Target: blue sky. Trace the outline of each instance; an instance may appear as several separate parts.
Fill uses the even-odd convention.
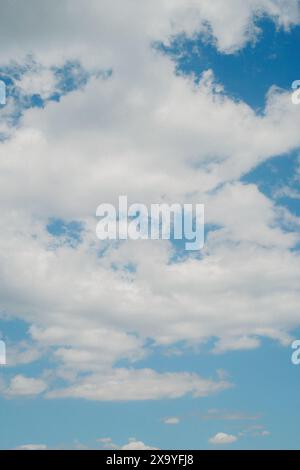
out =
[[[215,17],[200,9],[205,24],[210,23],[210,33],[186,18],[184,11],[154,10],[161,15],[162,32],[144,19],[146,36],[133,21],[132,37],[123,43],[122,28],[103,0],[103,10],[115,34],[91,19],[95,11],[85,13],[90,32],[83,29],[76,39],[53,19],[51,2],[46,2],[50,20],[49,31],[37,31],[20,49],[7,39],[7,52],[1,57],[0,78],[7,84],[8,104],[0,108],[2,210],[0,336],[7,343],[7,365],[0,368],[1,450],[29,445],[53,448],[121,448],[137,441],[140,446],[167,449],[299,449],[298,406],[300,368],[291,364],[291,341],[300,334],[299,292],[300,162],[300,107],[291,102],[291,83],[300,78],[300,19],[293,15],[298,2],[289,1],[290,10],[273,13],[261,2],[261,8],[242,16],[249,2],[240,3],[241,13],[236,20],[234,6],[224,21],[224,32]],[[149,203],[165,197],[171,202],[205,202],[207,222],[205,251],[198,256],[184,253],[181,243],[150,242],[103,245],[95,238],[95,212],[98,202],[114,202],[119,194],[127,194],[134,201]],[[231,20],[241,21],[240,29],[227,36]],[[15,28],[13,12],[6,6],[5,14]],[[92,48],[95,39],[104,43],[99,53]],[[66,19],[69,26],[77,23],[76,12]],[[53,42],[54,28],[64,47]],[[260,31],[247,36],[254,22]],[[166,424],[166,418],[177,418],[176,424]],[[220,443],[220,433],[224,433],[225,444]],[[175,31],[168,30],[173,20]]]

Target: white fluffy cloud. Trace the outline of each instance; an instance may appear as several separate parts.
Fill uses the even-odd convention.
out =
[[[9,397],[28,396],[34,396],[42,393],[47,389],[47,385],[45,381],[41,379],[26,377],[22,375],[15,375],[10,381],[8,388],[4,390],[4,394]]]
[[[168,417],[164,419],[163,422],[168,425],[176,425],[180,423],[180,418],[176,417]]]
[[[141,441],[131,440],[133,441],[130,441],[126,444],[122,446],[120,450],[158,450],[157,448],[149,446],[145,444]]]
[[[233,435],[224,433],[222,432],[220,432],[216,434],[216,435],[209,439],[209,443],[215,445],[224,445],[231,444],[237,441],[237,437]]]
[[[182,33],[192,36],[200,31],[213,39],[222,52],[232,52],[244,46],[246,42],[255,40],[259,33],[259,29],[255,24],[255,20],[267,16],[273,20],[277,26],[287,29],[299,22],[299,3],[295,0],[225,0],[216,0],[212,2],[208,0],[153,0],[149,2],[141,2],[137,0],[116,0],[112,3],[108,0],[91,0],[87,3],[82,0],[54,0],[42,3],[38,0],[18,1],[2,0],[1,5],[1,58],[16,59],[24,54],[35,53],[45,61],[55,61],[63,57],[79,57],[91,66],[98,62],[105,64],[112,62],[124,63],[125,57],[124,51],[131,51],[131,55],[136,56],[153,40],[167,39],[171,36]]]

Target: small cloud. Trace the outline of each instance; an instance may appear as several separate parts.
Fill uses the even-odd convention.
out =
[[[112,441],[112,439],[108,437],[109,438],[101,438],[97,439],[97,442],[102,443],[111,443]]]
[[[260,419],[261,416],[259,414],[253,415],[248,414],[238,411],[231,411],[215,409],[209,409],[206,414],[202,415],[202,419],[207,420],[214,420],[235,421],[254,421]]]
[[[77,450],[89,450],[89,447],[85,444],[81,442],[77,439],[75,439],[74,442],[74,449]]]
[[[218,354],[222,354],[229,351],[248,350],[255,349],[260,346],[260,342],[259,338],[251,336],[247,336],[243,335],[245,336],[228,337],[220,339],[216,344],[213,350],[213,353]]]
[[[17,447],[16,450],[47,450],[47,445],[43,444],[26,444]]]
[[[112,450],[112,449],[117,450],[158,450],[160,449],[154,447],[148,446],[141,441],[139,441],[135,438],[129,438],[127,444],[122,445],[118,445],[114,443],[112,439],[109,437],[105,437],[107,438],[100,438],[96,440],[101,444],[103,449]]]
[[[254,425],[249,427],[240,433],[240,435],[250,435],[253,437],[266,437],[270,435],[271,434],[270,431],[266,430],[262,425]]]
[[[158,450],[157,448],[148,446],[141,441],[135,441],[132,440],[120,448],[122,450]]]
[[[163,420],[164,423],[170,425],[176,425],[180,423],[180,419],[177,417],[168,417]]]
[[[217,372],[217,375],[220,380],[225,380],[229,378],[230,376],[228,372],[226,370],[222,369],[219,369],[215,372]]]
[[[9,396],[32,396],[40,394],[47,389],[47,385],[45,381],[41,379],[32,378],[26,377],[22,375],[16,375],[11,379],[9,387],[5,390],[5,394]]]
[[[223,445],[230,444],[236,442],[238,438],[236,436],[220,432],[221,433],[217,433],[216,435],[209,439],[209,443],[215,445]]]
[[[103,437],[105,438],[100,438],[96,440],[97,442],[101,444],[102,448],[106,450],[117,450],[121,448],[116,444],[113,442],[112,438],[108,437]]]

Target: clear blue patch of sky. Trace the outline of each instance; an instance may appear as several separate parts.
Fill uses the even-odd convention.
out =
[[[289,32],[282,30],[277,30],[273,22],[266,20],[262,20],[258,24],[262,30],[259,40],[254,44],[248,43],[246,47],[234,54],[220,54],[213,45],[203,40],[201,35],[193,39],[189,39],[183,36],[176,37],[170,45],[156,44],[155,46],[165,53],[171,56],[176,64],[177,72],[185,74],[194,74],[198,81],[203,71],[210,68],[214,71],[216,78],[224,85],[226,93],[237,99],[244,101],[256,110],[260,110],[264,107],[266,94],[271,85],[275,85],[285,89],[291,89],[291,85],[294,80],[300,79],[300,27],[295,27]]]
[[[47,229],[50,234],[54,236],[66,236],[72,238],[77,241],[81,241],[81,233],[84,228],[82,223],[77,221],[70,221],[70,222],[62,220],[63,219],[51,218],[47,226]]]
[[[288,188],[292,190],[299,191],[300,185],[299,162],[299,151],[286,155],[272,158],[262,163],[242,178],[242,182],[256,184],[261,192],[271,199],[275,199],[277,204],[288,209],[293,215],[300,217],[300,203],[299,199],[289,197],[285,195],[280,195],[280,191],[285,188]]]

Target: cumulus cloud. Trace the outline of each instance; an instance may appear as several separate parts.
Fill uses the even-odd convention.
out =
[[[39,395],[47,389],[47,385],[45,381],[41,379],[26,377],[20,374],[15,376],[11,379],[8,387],[3,391],[6,396],[11,397],[15,397],[24,396],[22,397]]]
[[[176,417],[166,417],[168,418],[164,418],[163,422],[168,425],[176,425],[180,423],[180,418]]]
[[[287,29],[299,23],[299,5],[297,0],[227,0],[225,8],[223,0],[194,0],[188,2],[184,0],[154,0],[150,3],[142,3],[137,0],[116,0],[113,5],[107,0],[91,0],[83,6],[82,0],[54,0],[50,3],[36,0],[14,2],[2,0],[2,19],[0,39],[2,45],[1,58],[16,58],[25,53],[36,53],[46,61],[57,60],[63,56],[80,57],[91,65],[100,60],[104,63],[116,60],[123,62],[120,44],[123,50],[131,50],[135,55],[153,40],[167,39],[177,34],[192,36],[200,32],[214,41],[221,52],[231,53],[242,47],[249,41],[255,41],[260,31],[255,21],[265,16],[269,17],[279,27]],[[77,31],[76,38],[73,31]]]
[[[224,433],[223,432],[219,432],[214,436],[209,439],[209,443],[215,445],[224,445],[231,444],[237,441],[237,437],[233,435]]]
[[[141,441],[137,441],[133,440],[122,446],[120,450],[158,450],[158,448],[152,447],[145,444]]]
[[[131,111],[131,124],[129,117],[118,126],[117,119],[121,115],[120,102],[112,113],[115,117],[112,126],[108,115],[99,128],[95,125],[100,116],[102,97],[109,101],[107,92],[96,83],[43,110],[28,111],[22,126],[13,138],[1,145],[2,187],[3,222],[1,250],[3,287],[3,303],[12,315],[22,311],[22,318],[33,324],[31,331],[33,338],[49,345],[61,346],[56,354],[63,359],[69,357],[72,362],[90,362],[92,353],[105,357],[103,349],[112,338],[108,353],[112,359],[127,355],[133,358],[141,348],[142,340],[114,329],[117,324],[128,331],[136,330],[143,336],[152,335],[160,343],[182,340],[201,339],[211,335],[226,336],[216,347],[216,351],[258,347],[260,334],[279,338],[284,342],[289,340],[286,331],[296,324],[297,282],[299,275],[297,256],[287,250],[298,242],[298,233],[285,231],[279,226],[283,215],[272,202],[258,191],[257,186],[229,182],[235,172],[236,178],[256,164],[258,155],[268,156],[291,149],[291,136],[296,147],[299,139],[297,106],[288,108],[288,97],[278,93],[271,98],[287,108],[274,128],[275,117],[257,117],[246,105],[233,103],[229,98],[215,98],[210,85],[203,81],[199,91],[194,90],[188,80],[176,76],[169,70],[166,77],[160,74],[160,81],[173,82],[175,89],[170,103],[178,102],[178,123],[174,123],[176,110],[172,109],[165,129],[152,119],[154,100],[145,96],[145,103],[151,103],[146,128],[153,127],[152,135],[161,136],[154,148],[142,128],[137,131],[136,104]],[[126,243],[109,249],[102,258],[95,257],[102,244],[97,244],[94,232],[96,221],[90,217],[100,201],[107,200],[114,202],[120,190],[134,200],[158,201],[167,192],[169,200],[190,201],[189,190],[196,193],[194,200],[206,202],[206,222],[221,227],[209,234],[206,244],[207,256],[202,260],[192,259],[169,265],[172,250],[168,243]],[[56,242],[45,230],[48,217],[55,215],[69,219],[76,218],[86,224],[82,243],[76,250],[62,243],[55,247]],[[192,156],[197,150],[200,160],[219,153],[225,161],[212,164],[211,170],[195,168],[185,161],[189,151]],[[188,134],[193,128],[194,144],[190,138],[180,143],[177,130],[184,125]],[[242,126],[244,111],[253,123],[243,134],[242,128],[233,133],[232,125]],[[77,109],[85,115],[92,111],[84,132],[75,132],[82,117]],[[283,306],[277,300],[283,293],[290,298],[286,303],[284,319],[279,313]],[[85,361],[82,348],[95,343],[99,344]],[[128,273],[124,267],[131,263],[137,267],[135,273]],[[187,107],[195,112],[196,116],[180,116]],[[32,293],[32,279],[26,275],[29,264],[36,288]],[[279,261],[282,267],[274,283],[274,271]],[[65,126],[60,117],[69,124],[61,135],[60,129]],[[227,182],[218,191],[210,192],[221,183]],[[119,303],[116,292],[126,301]],[[9,251],[14,253],[8,260],[5,254]],[[239,140],[233,147],[231,137]],[[278,146],[276,150],[274,135],[278,137]],[[223,114],[222,122],[216,126],[216,122]],[[260,295],[252,295],[262,286]],[[33,220],[31,211],[40,216]],[[244,321],[249,315],[251,319],[246,326]],[[259,145],[256,150],[250,141]],[[257,138],[260,131],[265,138]],[[224,142],[231,142],[227,150]],[[268,142],[271,148],[265,151]],[[261,277],[262,283],[255,282]]]

